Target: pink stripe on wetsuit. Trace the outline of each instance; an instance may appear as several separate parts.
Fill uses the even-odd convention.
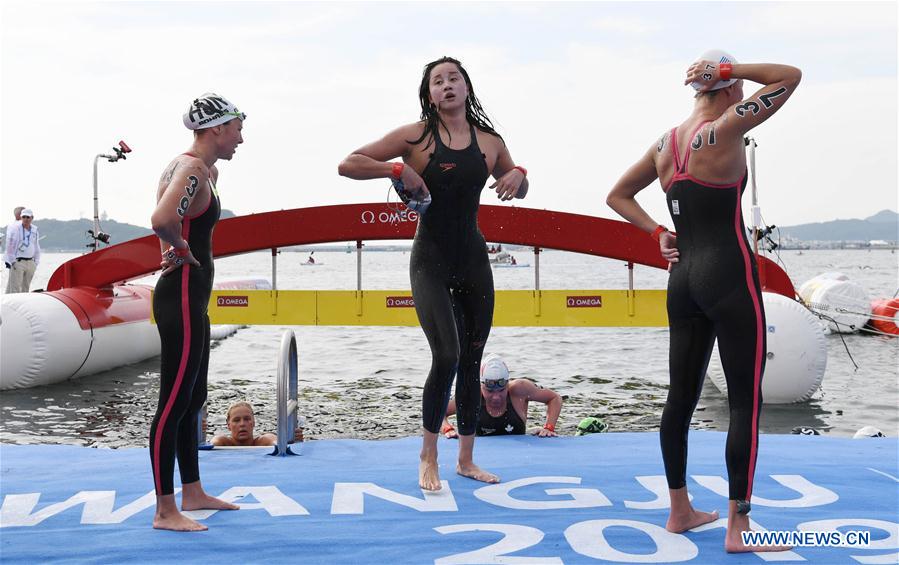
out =
[[[177,459],[182,484],[199,481],[197,424],[200,410],[205,402],[209,351],[209,325],[207,309],[212,287],[214,268],[212,257],[212,232],[220,213],[220,205],[214,190],[209,190],[209,201],[201,212],[184,218],[182,222],[182,236],[188,243],[200,266],[186,264],[158,280],[153,297],[153,310],[161,341],[161,355],[159,401],[150,432],[150,455],[156,495],[173,494],[174,463]]]
[[[688,168],[694,140],[699,133],[698,150],[706,143],[708,132],[703,132],[705,121],[692,133],[681,164],[675,127],[670,136],[676,171],[665,190],[669,209],[676,229],[680,261],[674,265],[669,279],[668,308],[670,327],[670,360],[671,385],[662,420],[660,436],[669,488],[681,488],[686,484],[687,434],[716,337],[727,382],[731,418],[725,455],[729,476],[729,494],[742,511],[748,511],[758,450],[758,428],[761,403],[761,383],[765,361],[765,320],[760,285],[741,214],[741,198],[746,182],[745,172],[737,183],[719,184],[703,181],[689,174]]]

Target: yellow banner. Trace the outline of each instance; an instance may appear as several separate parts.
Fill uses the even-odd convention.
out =
[[[214,290],[209,307],[211,324],[364,326],[417,326],[418,322],[411,294],[408,290],[383,291],[299,290],[268,291],[264,290]],[[666,327],[666,290],[637,290],[632,292],[624,290],[501,290],[497,291],[493,326],[585,327]]]

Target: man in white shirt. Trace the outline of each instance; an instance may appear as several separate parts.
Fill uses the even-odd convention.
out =
[[[6,233],[11,233],[11,228],[18,225],[21,219],[21,212],[26,208],[23,206],[18,206],[14,208],[14,215],[15,221],[7,225]]]
[[[36,268],[40,261],[39,233],[37,226],[33,225],[33,212],[26,208],[21,211],[21,221],[8,226],[6,236],[4,258],[6,266],[10,272],[6,294],[28,292]]]
[[[21,212],[26,208],[22,206],[18,206],[14,208],[14,221],[8,224],[5,231],[3,235],[4,247],[3,246],[5,256],[5,242],[8,241],[8,238],[12,231],[18,228],[21,218]],[[9,268],[9,265],[6,266]]]

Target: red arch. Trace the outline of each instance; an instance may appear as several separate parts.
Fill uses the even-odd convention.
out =
[[[349,204],[269,212],[226,219],[216,226],[213,252],[215,258],[259,250],[297,245],[360,240],[413,239],[417,215],[400,207],[376,203],[372,204]],[[484,205],[480,207],[479,224],[487,241],[562,250],[617,259],[659,268],[668,267],[659,252],[658,245],[643,232],[627,222],[561,212],[516,207]],[[160,254],[159,241],[155,236],[146,236],[73,259],[60,266],[53,274],[48,284],[48,290],[79,286],[100,288],[148,275],[159,269]],[[795,290],[787,274],[771,260],[760,256],[759,265],[764,289],[794,298]]]

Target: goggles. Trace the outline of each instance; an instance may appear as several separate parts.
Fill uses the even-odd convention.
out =
[[[499,379],[486,379],[482,381],[487,390],[492,391],[498,391],[504,389],[508,383],[508,379],[504,378]]]

